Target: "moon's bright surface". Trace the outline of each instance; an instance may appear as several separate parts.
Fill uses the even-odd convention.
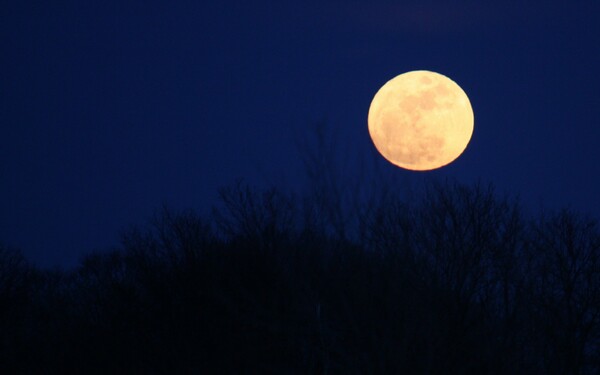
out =
[[[412,71],[396,76],[381,87],[372,100],[368,115],[368,126],[370,135],[378,151],[390,162],[402,168],[421,171],[436,169],[451,163],[463,153],[473,134],[474,118],[472,107],[466,94],[455,82],[443,75],[428,71]]]

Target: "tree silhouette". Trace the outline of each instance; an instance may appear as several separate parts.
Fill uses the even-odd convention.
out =
[[[600,345],[600,253],[600,235],[596,221],[568,210],[544,216],[532,223],[527,248],[530,259],[530,270],[536,276],[528,279],[531,298],[533,302],[532,321],[542,344],[539,355],[543,360],[543,369],[546,373],[567,374],[596,373],[600,371],[599,353]]]
[[[307,207],[320,207],[311,193],[304,197],[274,189],[259,190],[241,183],[220,190],[220,203],[206,219],[191,211],[158,210],[148,223],[122,231],[120,244],[112,250],[87,254],[75,270],[42,270],[27,264],[18,251],[0,246],[0,372],[5,373],[76,374],[83,373],[209,373],[386,374],[409,373],[440,374],[592,374],[600,372],[600,234],[595,220],[567,209],[532,219],[525,216],[516,199],[497,194],[491,185],[477,184],[469,186],[447,181],[430,183],[416,200],[388,193],[376,200],[363,200],[343,212],[355,214],[352,236],[319,226],[331,217],[318,209],[311,213],[320,216],[317,221],[306,220]]]
[[[25,338],[20,334],[27,329],[24,317],[27,311],[27,306],[30,296],[31,271],[22,254],[17,250],[4,245],[0,245],[0,362],[11,363],[16,360],[25,345]]]

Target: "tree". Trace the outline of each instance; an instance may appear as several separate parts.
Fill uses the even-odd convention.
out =
[[[550,374],[579,374],[598,373],[600,369],[599,356],[600,346],[600,237],[597,221],[569,210],[563,210],[559,212],[545,215],[532,224],[528,238],[527,248],[532,276],[528,279],[531,299],[533,303],[531,321],[541,344],[540,355],[543,360],[543,370]]]
[[[24,359],[21,355],[23,342],[21,333],[25,330],[27,310],[31,291],[31,272],[30,267],[27,263],[19,250],[0,244],[0,371],[3,363],[9,368],[18,369],[22,364],[21,360]]]

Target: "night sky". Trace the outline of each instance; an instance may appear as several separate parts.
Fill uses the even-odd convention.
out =
[[[217,189],[241,179],[253,185],[295,188],[303,184],[303,171],[298,143],[322,120],[335,130],[340,153],[373,157],[376,152],[368,135],[367,114],[372,97],[385,82],[404,71],[433,70],[454,79],[469,96],[475,115],[475,131],[466,152],[452,164],[435,172],[411,172],[398,169],[381,158],[375,159],[383,170],[410,185],[424,178],[451,178],[468,185],[477,181],[494,184],[498,191],[518,195],[525,206],[532,210],[568,207],[600,217],[600,13],[599,1],[488,2],[412,1],[246,1],[89,1],[37,2],[22,0],[0,6],[0,242],[19,248],[34,263],[43,266],[75,266],[83,254],[117,245],[119,231],[132,224],[143,224],[161,204],[178,209],[191,208],[207,214],[218,198]]]

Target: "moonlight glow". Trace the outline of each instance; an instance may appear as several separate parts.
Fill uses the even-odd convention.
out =
[[[398,76],[387,82],[376,94],[369,109],[368,120],[369,133],[378,151],[390,162],[405,169],[424,171],[439,168],[452,162],[464,151],[473,133],[474,117],[468,97],[456,83],[441,74],[427,71],[412,71]]]

